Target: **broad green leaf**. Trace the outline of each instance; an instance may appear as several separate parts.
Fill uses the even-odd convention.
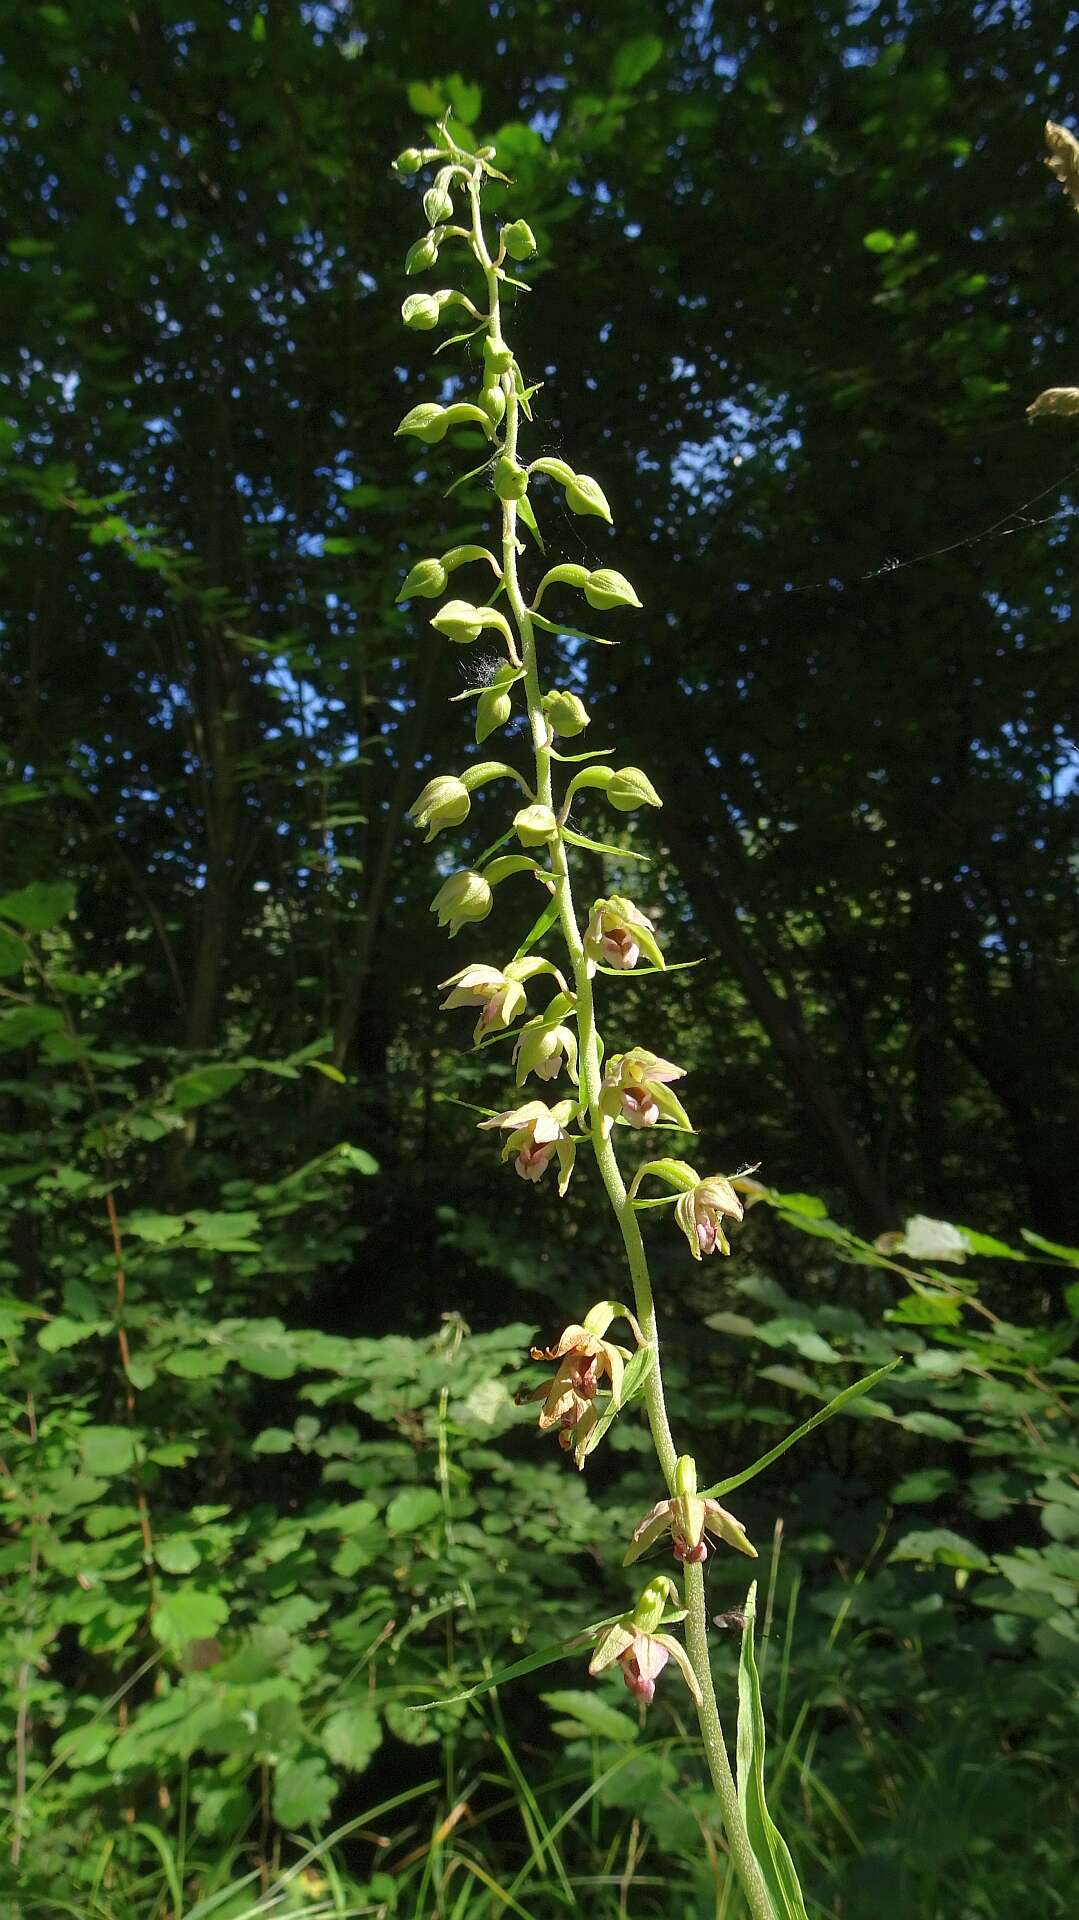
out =
[[[74,886],[66,881],[54,882],[34,882],[24,888],[0,897],[0,915],[31,932],[43,932],[59,924],[73,909],[76,896]]]
[[[43,1326],[37,1336],[38,1345],[47,1353],[54,1353],[73,1346],[93,1337],[104,1329],[106,1322],[85,1322],[60,1315]]]
[[[750,1480],[770,1465],[803,1438],[854,1400],[869,1391],[903,1363],[897,1358],[845,1389],[751,1466],[701,1491],[704,1497],[719,1498]]]
[[[132,1431],[124,1427],[91,1424],[80,1431],[78,1444],[87,1473],[105,1478],[129,1471],[136,1458],[136,1438]]]
[[[228,1618],[228,1605],[222,1595],[214,1589],[201,1587],[189,1582],[163,1595],[152,1619],[152,1632],[160,1644],[175,1650],[183,1648],[189,1641],[212,1638]]]
[[[176,1079],[171,1087],[171,1104],[182,1112],[197,1108],[219,1098],[233,1088],[244,1076],[245,1069],[229,1065],[216,1065],[195,1070]]]
[[[796,1870],[787,1846],[771,1818],[766,1804],[764,1774],[765,1728],[754,1649],[756,1586],[755,1581],[747,1593],[738,1680],[737,1771],[738,1797],[750,1844],[766,1887],[777,1920],[808,1920]]]
[[[628,1744],[637,1739],[639,1729],[628,1714],[613,1707],[598,1691],[583,1689],[567,1689],[545,1693],[540,1696],[544,1703],[554,1711],[570,1717],[573,1737],[585,1732],[601,1738]]]
[[[382,1730],[377,1713],[371,1706],[357,1705],[340,1708],[330,1716],[322,1730],[322,1741],[328,1755],[336,1764],[354,1772],[363,1771],[382,1742]]]
[[[0,925],[0,976],[7,977],[21,972],[28,959],[27,950],[23,942],[10,928]]]
[[[981,1549],[963,1537],[946,1528],[911,1532],[903,1536],[889,1556],[890,1562],[911,1562],[923,1564],[938,1564],[969,1571],[989,1570],[993,1563]]]
[[[955,1476],[949,1468],[941,1466],[918,1469],[906,1475],[892,1488],[891,1497],[897,1504],[914,1504],[933,1501],[941,1497],[954,1486]]]
[[[273,1815],[278,1824],[288,1829],[319,1828],[326,1822],[337,1790],[321,1759],[289,1759],[278,1766],[275,1773],[272,1803]]]
[[[179,1535],[172,1538],[155,1540],[154,1550],[156,1561],[165,1572],[176,1575],[191,1573],[200,1563],[200,1554],[195,1541],[189,1536]]]
[[[63,1017],[59,1010],[49,1006],[17,1006],[0,1013],[0,1053],[21,1049],[46,1035],[64,1033]]]
[[[186,1230],[188,1223],[184,1217],[151,1212],[137,1212],[125,1217],[123,1224],[124,1232],[155,1245],[166,1245],[179,1238]]]
[[[434,1488],[418,1487],[400,1492],[391,1501],[386,1512],[386,1523],[391,1533],[410,1533],[429,1526],[440,1517],[442,1510],[441,1496]]]
[[[663,41],[656,35],[648,34],[638,36],[623,43],[615,55],[611,68],[611,86],[616,90],[632,88],[656,65],[663,53]]]
[[[269,1428],[260,1433],[252,1444],[252,1453],[265,1455],[284,1454],[290,1452],[295,1442],[294,1433],[278,1428]]]
[[[259,1214],[248,1211],[232,1213],[197,1212],[187,1215],[192,1224],[190,1244],[221,1252],[258,1251],[258,1243],[252,1236],[259,1231],[261,1223]]]
[[[216,1377],[225,1371],[229,1357],[220,1347],[202,1346],[203,1347],[179,1349],[168,1355],[161,1364],[166,1372],[179,1379],[195,1381]]]

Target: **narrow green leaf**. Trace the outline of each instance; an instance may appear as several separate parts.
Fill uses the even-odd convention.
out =
[[[556,923],[559,910],[557,900],[552,899],[545,907],[519,946],[514,956],[515,959],[520,958],[527,953]]]
[[[530,616],[534,624],[557,636],[563,636],[587,641],[605,646],[619,646],[618,641],[578,629],[563,622],[554,622],[540,614],[534,613]]]
[[[754,1648],[756,1581],[747,1594],[738,1679],[737,1766],[738,1797],[748,1836],[777,1920],[809,1920],[791,1854],[767,1809],[764,1784],[765,1728]]]
[[[524,496],[517,504],[518,516],[529,532],[536,544],[541,555],[545,557],[546,550],[545,545],[539,530],[534,511],[528,498]]]
[[[562,837],[565,841],[581,849],[621,860],[635,860],[644,864],[651,864],[651,857],[635,851],[595,841],[564,826],[561,830]]]
[[[855,1399],[868,1392],[880,1381],[903,1363],[897,1358],[846,1388],[772,1449],[749,1467],[710,1487],[701,1490],[702,1497],[718,1498],[747,1482],[765,1469],[803,1438]]]
[[[407,1708],[407,1712],[426,1712],[439,1707],[456,1704],[479,1696],[505,1683],[539,1670],[564,1658],[571,1652],[580,1651],[588,1640],[599,1631],[614,1624],[621,1616],[614,1615],[588,1627],[556,1644],[547,1646],[506,1667],[499,1669],[494,1673],[461,1692],[438,1699],[426,1701]]]

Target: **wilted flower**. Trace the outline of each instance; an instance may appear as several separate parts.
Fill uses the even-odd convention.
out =
[[[659,1631],[668,1598],[677,1598],[677,1590],[668,1576],[657,1576],[643,1592],[633,1612],[607,1630],[597,1647],[589,1664],[589,1672],[593,1677],[617,1661],[621,1664],[626,1687],[647,1705],[654,1699],[655,1683],[670,1659],[674,1659],[697,1706],[702,1706],[701,1690],[686,1651],[672,1635]]]
[[[704,1562],[708,1552],[705,1535],[709,1534],[752,1558],[757,1556],[740,1523],[715,1500],[697,1494],[696,1466],[691,1456],[682,1456],[677,1463],[676,1484],[678,1490],[674,1496],[658,1503],[634,1530],[623,1564],[630,1565],[669,1531],[672,1539],[674,1559],[683,1563]]]
[[[636,1129],[652,1127],[664,1119],[691,1131],[691,1124],[682,1105],[669,1089],[669,1083],[684,1076],[685,1070],[641,1048],[635,1048],[625,1054],[612,1056],[607,1063],[601,1089],[599,1104],[608,1131],[619,1116]]]
[[[452,989],[440,1010],[449,1010],[460,1007],[479,1008],[479,1015],[474,1033],[477,1043],[497,1022],[507,1028],[526,1005],[525,989],[521,981],[507,972],[482,964],[475,964],[464,968],[440,983],[440,989]]]
[[[516,1171],[520,1177],[535,1182],[543,1176],[553,1156],[557,1157],[559,1168],[558,1194],[564,1195],[571,1178],[575,1156],[575,1142],[566,1130],[566,1123],[577,1111],[572,1101],[559,1102],[554,1108],[548,1108],[542,1101],[532,1101],[514,1109],[507,1110],[478,1124],[482,1130],[500,1129],[509,1133],[501,1153],[503,1161],[514,1157]]]
[[[629,900],[621,895],[595,901],[585,934],[585,951],[592,966],[600,964],[619,969],[632,969],[643,952],[651,963],[661,969],[665,966],[663,956],[654,936],[652,922]]]
[[[572,1324],[565,1329],[555,1347],[530,1349],[533,1360],[555,1360],[559,1363],[552,1380],[520,1396],[521,1403],[543,1399],[538,1425],[542,1432],[557,1426],[560,1446],[567,1451],[578,1447],[598,1418],[593,1404],[604,1375],[609,1379],[611,1392],[617,1406],[620,1400],[627,1352],[585,1325]]]
[[[743,1218],[743,1206],[729,1179],[718,1175],[710,1176],[679,1196],[675,1206],[675,1219],[685,1235],[695,1260],[718,1251],[729,1255],[730,1247],[722,1226],[722,1217],[727,1216],[739,1221]]]
[[[431,903],[431,911],[437,914],[439,927],[449,926],[451,939],[463,925],[483,921],[493,908],[493,891],[487,880],[480,874],[471,870],[460,870],[447,879]]]

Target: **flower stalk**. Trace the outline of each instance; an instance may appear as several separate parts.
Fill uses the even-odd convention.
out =
[[[466,644],[493,627],[504,644],[509,665],[480,717],[478,738],[507,722],[518,685],[523,693],[534,767],[525,787],[531,802],[513,818],[518,838],[537,858],[512,864],[531,868],[553,897],[570,976],[547,1016],[517,1037],[517,1071],[552,1079],[563,1066],[577,1083],[569,1100],[528,1102],[482,1123],[507,1136],[501,1153],[525,1180],[539,1180],[554,1154],[564,1193],[579,1145],[591,1150],[622,1240],[632,1288],[633,1311],[602,1302],[548,1349],[533,1349],[533,1358],[558,1362],[555,1377],[522,1398],[541,1399],[540,1427],[555,1429],[580,1466],[627,1399],[632,1368],[640,1360],[639,1385],[667,1495],[642,1526],[649,1538],[629,1551],[631,1560],[667,1530],[684,1578],[684,1602],[669,1612],[675,1582],[661,1575],[595,1651],[592,1673],[619,1661],[629,1689],[647,1703],[669,1658],[680,1666],[697,1710],[702,1739],[734,1863],[754,1920],[776,1920],[739,1802],[710,1671],[703,1567],[706,1528],[719,1542],[753,1554],[740,1524],[714,1501],[696,1496],[696,1467],[676,1447],[665,1394],[656,1306],[635,1201],[639,1173],[627,1192],[616,1145],[619,1127],[690,1126],[669,1085],[683,1070],[640,1047],[609,1059],[604,1075],[594,996],[596,972],[665,965],[649,918],[622,896],[596,900],[582,922],[575,899],[565,822],[569,804],[578,792],[623,812],[663,803],[642,769],[589,765],[555,792],[554,740],[580,731],[589,721],[578,695],[542,684],[536,632],[563,631],[537,612],[545,592],[580,592],[591,609],[638,610],[641,604],[633,585],[614,568],[548,567],[529,603],[521,579],[522,531],[538,534],[528,489],[534,476],[563,489],[567,508],[611,522],[609,503],[596,481],[552,457],[523,462],[521,419],[531,420],[530,396],[505,337],[501,304],[507,261],[526,261],[537,247],[523,219],[506,226],[493,253],[484,230],[480,195],[494,150],[471,154],[456,145],[443,121],[433,148],[400,156],[397,169],[406,174],[439,162],[438,185],[424,199],[432,231],[410,251],[407,272],[435,264],[440,246],[462,236],[483,276],[487,309],[459,297],[483,324],[479,404],[414,407],[397,430],[433,445],[455,426],[480,423],[492,445],[490,470],[502,520],[494,601],[504,597],[505,610],[453,599],[430,624],[452,642]],[[507,1027],[527,1008],[523,982],[543,963],[513,961],[503,968],[478,964],[454,976],[447,1005],[481,1008],[476,1037]],[[648,1166],[676,1190],[692,1254],[729,1251],[718,1220],[732,1211],[721,1175],[704,1182],[685,1162],[656,1160]],[[463,823],[476,780],[436,774],[411,811],[428,836]],[[434,908],[449,925],[487,917],[490,885],[467,868],[444,885]],[[459,556],[493,558],[483,549],[466,548],[413,568],[400,596],[435,597]],[[405,325],[432,329],[455,296],[444,290],[426,300],[412,294],[404,304]],[[636,1357],[604,1338],[612,1312],[629,1319],[638,1348]],[[604,1379],[611,1389],[605,1410],[597,1395]],[[685,1647],[664,1629],[682,1624]],[[454,208],[454,195],[467,199],[467,218]],[[489,778],[513,772],[494,762]],[[576,1024],[576,1046],[565,1022]]]

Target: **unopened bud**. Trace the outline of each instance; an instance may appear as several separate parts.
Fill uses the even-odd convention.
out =
[[[439,927],[449,926],[451,939],[462,925],[479,922],[488,917],[493,905],[493,893],[491,887],[481,874],[471,870],[461,870],[453,875],[445,882],[432,902],[430,910],[437,914]]]
[[[406,255],[404,267],[407,276],[426,270],[436,263],[438,256],[438,248],[433,235],[429,233],[411,246]]]
[[[439,559],[427,558],[416,563],[407,576],[397,596],[397,601],[408,600],[416,597],[427,598],[437,597],[445,590],[448,583],[447,571]]]
[[[493,731],[502,726],[509,720],[512,712],[512,702],[510,694],[505,690],[492,687],[487,689],[480,695],[477,705],[475,736],[477,745],[482,743]]]
[[[427,828],[426,841],[430,842],[440,831],[460,825],[470,812],[470,799],[468,790],[460,780],[452,776],[440,775],[428,782],[408,812],[417,828]]]
[[[522,219],[518,219],[503,228],[501,238],[509,257],[518,262],[526,260],[537,251],[535,237],[527,222]]]
[[[405,434],[413,435],[428,444],[435,444],[444,438],[449,424],[446,417],[447,409],[436,403],[428,402],[417,405],[403,418],[395,432],[395,438]]]
[[[404,323],[410,329],[420,331],[429,331],[437,326],[440,316],[440,304],[436,296],[424,293],[414,293],[406,298],[402,305],[401,312]]]
[[[513,826],[522,845],[529,846],[541,845],[550,840],[557,832],[557,821],[553,810],[544,804],[536,803],[518,811],[513,820]]]
[[[494,471],[494,490],[499,498],[508,501],[518,500],[526,494],[528,486],[528,476],[525,470],[503,454],[496,463]]]
[[[508,371],[512,365],[513,357],[512,350],[501,338],[495,339],[489,335],[484,338],[483,349],[484,361],[489,374],[499,376]]]
[[[485,386],[481,390],[479,403],[494,428],[500,425],[506,410],[506,397],[500,385],[496,382]]]
[[[576,475],[566,487],[565,500],[571,511],[579,515],[596,515],[611,525],[612,517],[608,502],[597,482],[588,475]]]
[[[424,164],[423,156],[420,151],[414,148],[407,148],[398,155],[393,163],[394,169],[402,175],[411,176],[416,174]]]
[[[453,202],[448,192],[436,183],[426,191],[423,197],[424,212],[432,227],[449,222],[453,216]]]
[[[543,697],[543,709],[550,725],[557,736],[565,738],[575,737],[590,724],[590,717],[580,697],[569,691],[555,690]]]
[[[583,584],[583,588],[586,599],[591,606],[598,609],[626,606],[641,608],[641,603],[631,583],[620,573],[613,569],[598,569],[591,572]]]
[[[606,789],[606,798],[619,810],[628,812],[633,811],[643,805],[661,807],[663,803],[648,777],[639,768],[628,767],[616,771]]]

